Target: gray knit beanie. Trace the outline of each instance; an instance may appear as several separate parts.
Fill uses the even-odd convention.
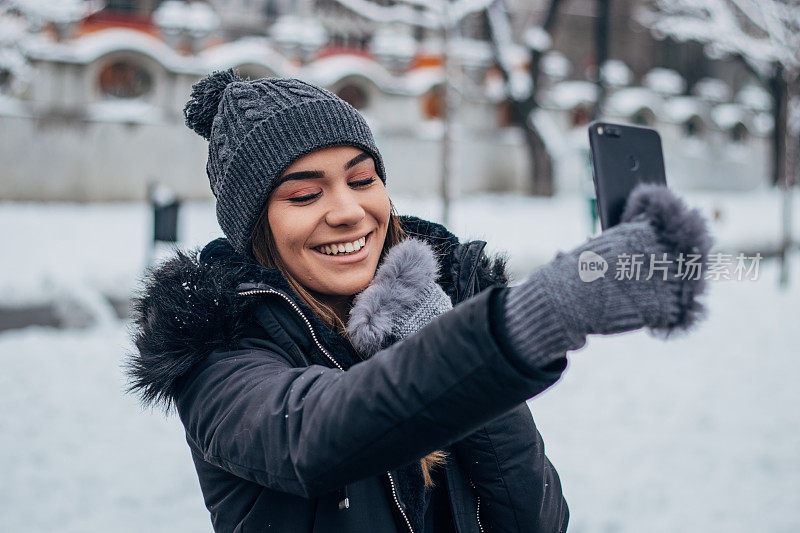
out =
[[[383,162],[367,123],[358,111],[332,92],[296,79],[281,78],[243,79],[232,69],[213,73],[195,84],[184,110],[185,124],[209,141],[207,173],[216,202],[217,219],[223,232],[237,252],[250,255],[250,237],[268,196],[287,167],[299,157],[325,147],[348,145],[363,149],[373,157],[378,175],[385,184],[385,172]]]

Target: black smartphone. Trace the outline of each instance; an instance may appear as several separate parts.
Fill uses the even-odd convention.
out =
[[[619,223],[628,196],[635,185],[641,182],[656,183],[666,185],[666,178],[661,139],[656,130],[644,127],[596,121],[589,125],[589,138],[592,157],[592,165],[597,204],[597,210],[603,231]]]

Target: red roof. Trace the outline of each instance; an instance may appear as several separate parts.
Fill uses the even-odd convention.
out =
[[[126,28],[133,29],[147,33],[160,38],[160,33],[149,15],[145,15],[123,12],[119,12],[102,10],[87,17],[82,23],[78,31],[78,35],[88,34],[97,31],[113,28]]]

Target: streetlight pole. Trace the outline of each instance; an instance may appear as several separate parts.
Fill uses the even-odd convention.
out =
[[[442,121],[443,128],[442,137],[440,192],[442,203],[442,224],[448,227],[450,219],[450,196],[451,146],[451,123],[454,112],[452,79],[453,61],[450,55],[450,47],[453,29],[450,22],[449,13],[449,0],[443,0],[443,23],[442,27],[443,47],[444,93],[444,105]]]
[[[605,81],[603,78],[602,68],[608,59],[608,39],[609,27],[610,5],[611,0],[596,0],[595,40],[597,71],[597,95],[596,102],[593,108],[592,115],[593,120],[601,119],[606,94]]]

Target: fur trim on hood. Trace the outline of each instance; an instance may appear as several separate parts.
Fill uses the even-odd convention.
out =
[[[219,348],[233,348],[242,335],[246,324],[242,318],[253,305],[254,300],[237,297],[236,287],[244,281],[255,281],[259,276],[265,281],[271,277],[269,271],[258,272],[253,265],[234,260],[218,260],[212,256],[215,250],[229,245],[222,239],[209,244],[202,254],[178,251],[174,257],[147,272],[143,287],[133,300],[134,340],[138,353],[132,355],[127,364],[126,371],[130,378],[129,391],[138,392],[144,404],[163,404],[168,410],[180,389],[182,379],[209,354]]]

